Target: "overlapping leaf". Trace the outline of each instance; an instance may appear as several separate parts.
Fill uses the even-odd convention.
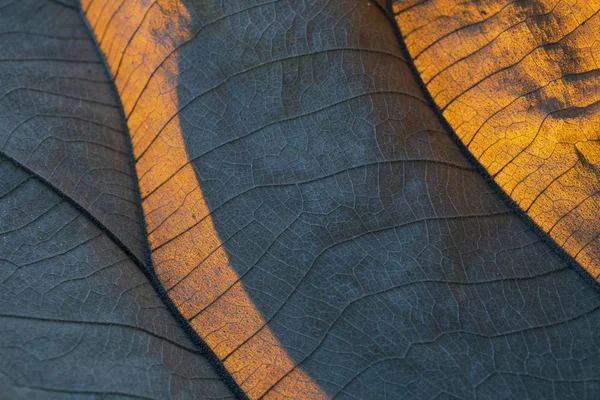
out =
[[[490,0],[462,3],[452,0],[435,0],[419,3],[400,0],[393,3],[408,48],[427,88],[457,135],[505,192],[560,246],[575,259],[596,279],[600,276],[600,120],[600,14],[600,2],[547,0],[526,1]]]
[[[0,4],[0,231],[0,399],[112,399],[223,398],[232,396],[208,362],[167,311],[145,275],[139,269],[137,256],[142,252],[139,219],[134,195],[136,183],[128,162],[129,156],[117,106],[100,57],[75,8],[49,1],[19,1]]]

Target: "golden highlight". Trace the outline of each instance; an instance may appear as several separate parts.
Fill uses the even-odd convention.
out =
[[[419,2],[401,0],[394,3],[394,13],[414,62],[431,95],[458,136],[505,192],[553,239],[595,278],[600,276],[600,124],[600,1],[562,1],[558,0],[461,2],[457,0],[434,0]]]

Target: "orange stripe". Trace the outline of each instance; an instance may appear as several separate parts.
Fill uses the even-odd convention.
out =
[[[159,278],[184,317],[191,319],[191,325],[224,363],[227,369],[250,398],[259,398],[286,374],[290,373],[280,386],[269,392],[269,397],[327,398],[326,394],[290,357],[270,328],[240,281],[214,224],[196,175],[188,160],[182,129],[177,113],[178,54],[174,47],[191,37],[196,22],[182,1],[159,3],[126,1],[113,21],[120,29],[105,28],[107,17],[100,14],[105,4],[96,0],[85,14],[97,33],[106,32],[100,45],[106,55],[125,109],[132,138],[137,171],[154,267]],[[156,140],[147,133],[156,131],[170,119]],[[145,17],[146,25],[142,24],[133,40],[128,39]],[[169,59],[156,71],[156,66],[169,55]],[[144,99],[138,99],[145,87]],[[103,21],[95,26],[94,21]]]

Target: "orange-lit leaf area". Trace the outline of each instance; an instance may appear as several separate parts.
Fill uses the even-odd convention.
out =
[[[182,314],[222,361],[237,382],[250,398],[259,398],[286,374],[286,378],[267,397],[304,395],[308,399],[326,397],[319,388],[289,357],[248,295],[238,273],[231,267],[230,260],[211,218],[211,213],[202,192],[202,185],[188,159],[178,112],[183,106],[178,86],[180,58],[179,50],[204,28],[187,5],[180,1],[87,1],[81,4],[105,55],[122,102],[131,136],[152,258],[156,273]]]
[[[506,193],[548,234],[597,279],[600,274],[600,80],[600,0],[545,0],[527,1],[487,0],[466,2],[457,0],[394,1],[394,12],[406,44],[418,70],[431,95],[458,136]]]

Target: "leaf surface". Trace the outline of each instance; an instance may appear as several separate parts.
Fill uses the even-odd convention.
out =
[[[153,399],[230,398],[233,392],[253,398],[596,398],[600,390],[600,293],[509,207],[462,153],[434,109],[447,92],[504,61],[498,54],[446,78],[434,105],[421,89],[382,9],[385,1],[212,0],[85,0],[81,6],[111,71],[118,98],[73,0],[0,1],[0,398],[134,398]],[[428,77],[413,47],[441,41],[459,25],[459,38],[427,64],[435,69],[482,37],[462,34],[481,28],[478,21],[512,9],[508,22],[525,18],[524,38],[546,42],[534,34],[590,38],[564,32],[575,17],[574,33],[596,22],[588,7],[558,2],[549,10],[545,1],[511,3],[472,1],[459,6],[430,0],[395,3],[399,23],[422,79]],[[555,99],[570,92],[568,111],[552,132],[593,128],[594,105],[578,107],[584,88],[597,95],[587,52],[562,44],[548,47],[582,62],[559,78]],[[580,166],[570,168],[573,188],[564,206],[593,186],[593,153],[581,147],[595,143],[592,135],[585,145],[575,145]],[[551,233],[547,232],[590,272],[594,240],[576,255]],[[507,88],[534,85],[514,73],[498,83],[501,101]],[[539,101],[531,106],[532,114],[510,114],[527,122],[559,103]],[[572,212],[580,223],[594,211],[593,195]],[[577,230],[567,231],[574,243],[595,228],[590,218]],[[501,49],[520,51],[526,48],[511,35]],[[543,75],[549,64],[542,58],[530,72]],[[501,163],[505,149],[491,149]],[[460,126],[443,113],[457,134]]]
[[[600,326],[599,292],[554,252],[504,203],[460,151],[424,97],[398,45],[391,25],[376,4],[365,1],[312,2],[276,0],[250,1],[98,1],[84,1],[83,8],[107,60],[121,98],[132,141],[153,265],[170,297],[250,398],[459,398],[536,397],[583,398],[599,391],[599,344],[595,334]]]

